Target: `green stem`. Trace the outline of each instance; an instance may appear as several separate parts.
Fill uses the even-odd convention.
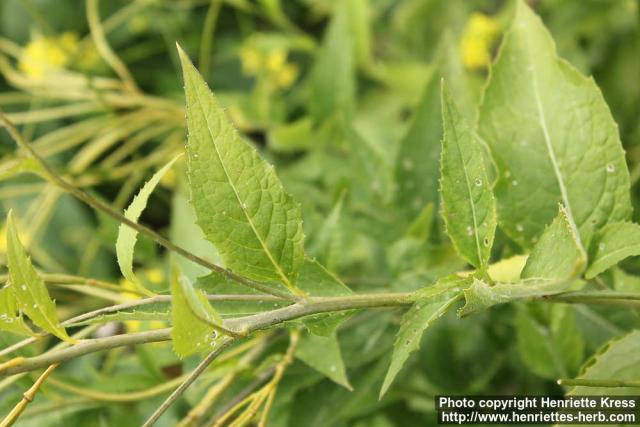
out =
[[[133,229],[149,237],[162,246],[198,264],[223,275],[232,280],[261,292],[289,300],[297,299],[289,294],[236,274],[229,270],[207,260],[173,243],[159,234],[145,226],[130,220],[120,213],[109,206],[68,182],[55,172],[22,136],[15,127],[7,118],[4,112],[0,109],[0,120],[14,141],[39,163],[51,182],[93,208],[102,212]]]
[[[230,338],[225,340],[214,350],[208,354],[206,358],[202,360],[198,366],[191,372],[187,378],[154,412],[143,425],[143,427],[148,427],[153,425],[160,417],[184,392],[217,357],[220,353],[232,343],[235,340]]]
[[[118,393],[111,393],[94,390],[81,387],[58,380],[54,378],[49,379],[48,384],[55,388],[94,400],[109,402],[128,402],[141,400],[159,395],[169,391],[178,385],[186,379],[187,375],[183,375],[164,383],[142,390],[130,392]]]
[[[625,381],[627,380],[591,379],[560,379],[556,382],[560,385],[569,386],[598,387],[608,388],[629,387],[640,387],[640,380],[633,380]]]
[[[209,73],[210,65],[210,59],[212,52],[212,47],[214,43],[215,31],[220,11],[223,1],[221,0],[211,0],[211,2],[206,15],[201,37],[201,42],[199,56],[199,70],[203,77],[206,79]]]
[[[310,298],[305,303],[296,303],[286,307],[248,316],[225,320],[223,325],[237,334],[244,336],[257,331],[305,316],[330,312],[358,309],[388,307],[408,305],[412,303],[413,293],[397,293],[395,294],[385,294],[353,295],[342,297],[332,297]],[[36,369],[47,366],[53,363],[61,362],[87,354],[117,347],[170,340],[171,328],[166,328],[137,333],[120,335],[83,341],[76,345],[59,351],[29,358],[25,358],[13,363],[7,363],[0,371],[0,375],[10,375]],[[144,300],[158,300],[159,296]],[[108,307],[102,310],[111,309]]]

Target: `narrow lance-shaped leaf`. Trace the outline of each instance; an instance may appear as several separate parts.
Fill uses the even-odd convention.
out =
[[[116,248],[117,262],[124,277],[130,282],[141,288],[142,286],[140,281],[135,275],[133,271],[133,257],[135,245],[137,241],[138,231],[122,223],[119,227]],[[148,202],[149,197],[162,178],[175,162],[181,155],[178,155],[170,161],[153,175],[151,179],[146,182],[124,213],[125,217],[133,222],[137,222],[142,212],[145,208]]]
[[[174,350],[181,358],[197,352],[209,352],[219,343],[223,336],[219,336],[215,328],[211,323],[222,324],[221,318],[210,305],[203,293],[196,293],[191,284],[185,276],[179,276],[176,268],[173,275],[171,284],[172,302],[172,340]]]
[[[447,88],[443,83],[442,90],[442,109],[444,132],[442,143],[441,176],[442,211],[447,231],[459,254],[478,269],[485,269],[489,260],[496,227],[495,201],[485,168],[482,148],[475,134],[468,126],[455,105]]]
[[[295,354],[298,358],[314,369],[326,376],[336,383],[352,391],[352,388],[346,374],[346,370],[335,331],[330,335],[325,337],[311,334],[306,334],[302,336]]]
[[[415,218],[428,203],[438,204],[438,183],[441,142],[442,138],[441,87],[441,78],[447,79],[463,113],[476,105],[469,99],[472,92],[468,77],[465,73],[454,39],[450,32],[445,32],[433,62],[433,68],[414,111],[407,131],[399,145],[394,174],[397,186],[395,201],[399,209],[405,212],[409,220]],[[469,115],[462,114],[469,119]]]
[[[476,280],[465,292],[466,305],[459,311],[459,316],[465,316],[477,311],[499,304],[515,300],[554,294],[564,291],[570,287],[573,281],[581,275],[586,265],[586,255],[577,235],[576,229],[564,207],[560,204],[558,217],[547,227],[529,256],[521,274],[521,280],[516,283],[497,283],[492,286],[480,280]]]
[[[57,316],[55,303],[50,297],[44,282],[37,273],[25,251],[19,239],[15,225],[12,212],[9,212],[7,220],[7,256],[10,280],[9,288],[13,294],[18,309],[23,312],[39,327],[66,341],[73,342],[73,339],[68,336],[64,328],[60,326]]]
[[[522,0],[518,0],[514,19],[507,33],[488,82],[480,110],[478,131],[490,147],[499,169],[499,174],[495,189],[501,226],[509,236],[525,247],[531,247],[555,214],[557,203],[561,202],[577,226],[584,244],[588,245],[595,231],[609,222],[626,220],[631,212],[629,192],[629,176],[617,127],[600,91],[593,80],[582,75],[573,67],[558,57],[551,37],[541,21]]]
[[[278,281],[293,290],[304,256],[302,223],[300,207],[284,190],[271,165],[267,164],[250,145],[239,136],[203,79],[183,51],[179,49],[184,77],[187,108],[188,146],[188,171],[192,200],[198,223],[207,238],[216,246],[225,265],[237,273],[255,280]]]
[[[609,224],[596,233],[590,246],[589,257],[589,266],[585,274],[585,278],[589,279],[594,277],[613,266],[627,257],[640,255],[640,225],[629,222],[622,222]]]
[[[461,289],[468,285],[471,279],[455,277],[448,277],[432,286],[423,289],[420,296],[403,317],[395,341],[391,362],[380,391],[380,399],[384,395],[400,370],[412,352],[416,351],[419,347],[422,336],[425,330],[446,313],[455,303],[461,299]]]

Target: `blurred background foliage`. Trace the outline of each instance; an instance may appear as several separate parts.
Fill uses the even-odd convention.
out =
[[[445,274],[466,269],[443,232],[438,213],[438,150],[441,134],[439,88],[441,76],[447,79],[464,114],[473,121],[484,82],[513,6],[508,0],[102,0],[3,0],[0,4],[0,106],[42,155],[69,180],[121,210],[150,175],[182,149],[185,139],[183,97],[175,41],[189,53],[239,129],[274,165],[287,190],[303,205],[307,249],[357,291],[414,290]],[[273,426],[409,426],[435,422],[434,394],[515,394],[562,393],[553,379],[574,375],[582,362],[606,340],[640,323],[635,315],[591,307],[550,307],[532,304],[504,306],[466,320],[448,316],[425,335],[421,349],[383,401],[377,395],[401,312],[360,313],[340,328],[342,352],[355,392],[345,390],[299,361],[291,365],[283,380],[270,418]],[[0,136],[0,205],[4,216],[11,207],[16,212],[22,239],[40,270],[76,278],[52,289],[62,318],[135,296],[116,268],[114,245],[118,226],[36,176],[4,132]],[[616,119],[627,154],[636,206],[640,173],[640,12],[637,0],[531,0],[531,4],[553,34],[560,55],[597,81]],[[113,394],[156,389],[194,366],[198,358],[178,360],[166,343],[87,356],[65,364],[55,376],[62,385],[49,384],[18,425],[138,425],[161,401],[165,392],[118,402],[74,393],[69,384]],[[276,363],[273,358],[287,348],[282,335],[261,336],[265,348],[245,366],[235,359],[220,362],[199,380],[161,423],[174,426],[226,372],[237,372],[235,380],[193,425],[204,425]],[[193,223],[182,163],[153,195],[140,221],[168,234],[172,240],[214,261],[216,252]],[[136,250],[136,267],[151,289],[167,291],[168,256],[143,237]],[[640,264],[631,259],[602,279],[618,289],[637,289]],[[7,413],[34,379],[27,375],[13,381],[0,381],[0,413]],[[495,260],[521,252],[518,246],[499,235],[495,247]],[[80,286],[80,278],[92,278],[119,286],[99,288]],[[193,280],[207,272],[181,259],[182,268]],[[132,331],[164,324],[134,322],[116,326]],[[43,341],[24,352],[37,353],[53,344]],[[3,331],[0,338],[3,347],[18,339]],[[4,264],[4,235],[0,240],[0,262]]]

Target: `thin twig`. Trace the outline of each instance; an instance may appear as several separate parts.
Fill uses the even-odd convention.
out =
[[[126,66],[116,55],[108,44],[103,27],[100,21],[98,0],[87,0],[86,6],[87,14],[87,20],[92,37],[97,50],[105,61],[115,72],[122,80],[129,90],[133,92],[140,92],[131,74]]]
[[[93,208],[102,212],[133,229],[149,237],[162,246],[200,265],[217,272],[236,282],[264,293],[295,301],[296,297],[286,292],[283,292],[266,285],[241,276],[229,270],[207,260],[175,244],[149,228],[127,218],[122,214],[109,206],[68,182],[54,171],[48,164],[21,135],[16,128],[7,118],[0,108],[0,121],[14,141],[39,163],[51,182]]]
[[[4,419],[0,424],[0,427],[10,427],[15,423],[30,402],[31,403],[34,399],[36,394],[46,379],[59,365],[57,364],[51,364],[45,371],[36,381],[28,391],[23,394],[23,398]]]
[[[205,19],[202,32],[199,56],[199,71],[206,79],[208,75],[210,67],[210,59],[212,52],[212,47],[214,43],[215,31],[223,0],[211,0]]]
[[[143,425],[143,427],[151,427],[162,415],[184,392],[215,359],[218,355],[234,341],[232,338],[227,338],[201,362],[190,374],[187,378],[156,410],[147,420]]]

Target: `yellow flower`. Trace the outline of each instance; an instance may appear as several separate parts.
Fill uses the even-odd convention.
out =
[[[27,46],[23,50],[22,54],[19,60],[18,68],[29,77],[35,80],[42,80],[48,73],[60,71],[68,65],[71,57],[78,47],[78,40],[77,35],[67,32],[58,37],[46,37],[39,35],[34,36]]]
[[[240,57],[242,65],[242,69],[245,74],[250,75],[255,75],[259,73],[263,67],[263,55],[259,50],[252,48],[247,47],[240,50]]]
[[[275,76],[275,81],[277,86],[283,88],[287,88],[291,86],[295,81],[298,75],[298,68],[295,64],[287,63],[280,70]]]
[[[286,51],[281,49],[277,49],[270,52],[266,55],[265,65],[266,71],[276,73],[282,70],[286,62],[287,55]]]
[[[497,20],[481,13],[473,13],[470,17],[465,26],[460,46],[461,48],[462,59],[465,66],[470,69],[480,69],[488,67],[491,60],[491,50],[500,32],[500,25]]]

